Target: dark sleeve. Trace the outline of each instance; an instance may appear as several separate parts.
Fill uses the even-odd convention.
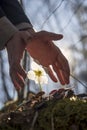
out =
[[[0,8],[0,18],[4,16],[5,16],[5,14],[1,7]]]
[[[3,10],[1,6],[1,0],[0,1],[0,50],[4,49],[8,40],[15,34],[18,30],[9,20],[6,16],[4,11]]]
[[[25,22],[31,24],[29,20],[25,14],[21,6],[17,0],[0,0],[1,2],[1,6],[3,10],[4,11],[7,18],[15,25]]]

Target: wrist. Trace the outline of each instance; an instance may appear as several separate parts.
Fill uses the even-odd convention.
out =
[[[16,26],[19,31],[23,31],[27,30],[31,28],[33,28],[32,24],[24,22],[22,23],[21,23],[17,25]]]
[[[33,38],[36,33],[34,29],[32,28],[30,28],[26,30],[29,35],[29,37],[27,39],[27,45],[29,45]]]

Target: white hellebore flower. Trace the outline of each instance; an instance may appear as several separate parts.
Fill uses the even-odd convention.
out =
[[[31,63],[31,69],[33,70],[28,71],[27,77],[32,80],[34,80],[36,84],[41,84],[39,85],[43,84],[47,84],[48,83],[48,79],[46,73],[42,67],[36,63],[34,62]]]

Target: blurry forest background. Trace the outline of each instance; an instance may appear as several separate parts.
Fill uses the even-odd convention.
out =
[[[64,35],[64,36],[63,40],[55,42],[56,45],[60,48],[63,53],[67,58],[69,62],[71,71],[70,84],[64,87],[73,87],[75,93],[77,94],[82,93],[86,93],[87,95],[87,0],[20,0],[20,2],[26,14],[30,20],[35,30],[39,31],[41,30],[45,30],[50,31],[56,33],[60,33]],[[17,93],[11,81],[9,74],[9,67],[7,54],[6,50],[4,50],[0,52],[0,108],[3,106],[5,102],[9,100],[16,99],[17,95]],[[53,89],[57,89],[62,86],[58,83],[54,83],[49,77],[49,81],[48,84],[43,86],[43,90],[45,90],[47,94],[48,93]],[[29,82],[30,81],[26,82],[25,91],[29,91],[38,92],[38,90],[34,82],[31,81]],[[29,54],[25,53],[25,56],[23,61],[23,65],[26,69],[27,72],[30,68],[31,60],[28,59],[30,59]]]

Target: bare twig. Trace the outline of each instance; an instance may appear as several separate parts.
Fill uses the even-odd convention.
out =
[[[26,104],[29,103],[31,103],[31,100],[30,99],[26,101],[19,104],[15,110],[15,112],[21,107]]]
[[[54,130],[54,124],[53,113],[51,116],[51,120],[52,130]]]
[[[83,86],[86,88],[87,88],[87,85],[85,84],[77,78],[71,74],[69,75],[78,82]]]
[[[49,19],[52,15],[53,14],[55,13],[58,8],[59,10],[59,8],[62,4],[64,0],[61,0],[61,1],[58,5],[49,15],[45,20],[42,25],[41,28],[42,29],[43,28],[45,24]]]
[[[38,111],[36,111],[35,114],[35,116],[34,116],[32,124],[30,130],[34,130],[34,126],[36,122],[36,120],[38,116]]]

